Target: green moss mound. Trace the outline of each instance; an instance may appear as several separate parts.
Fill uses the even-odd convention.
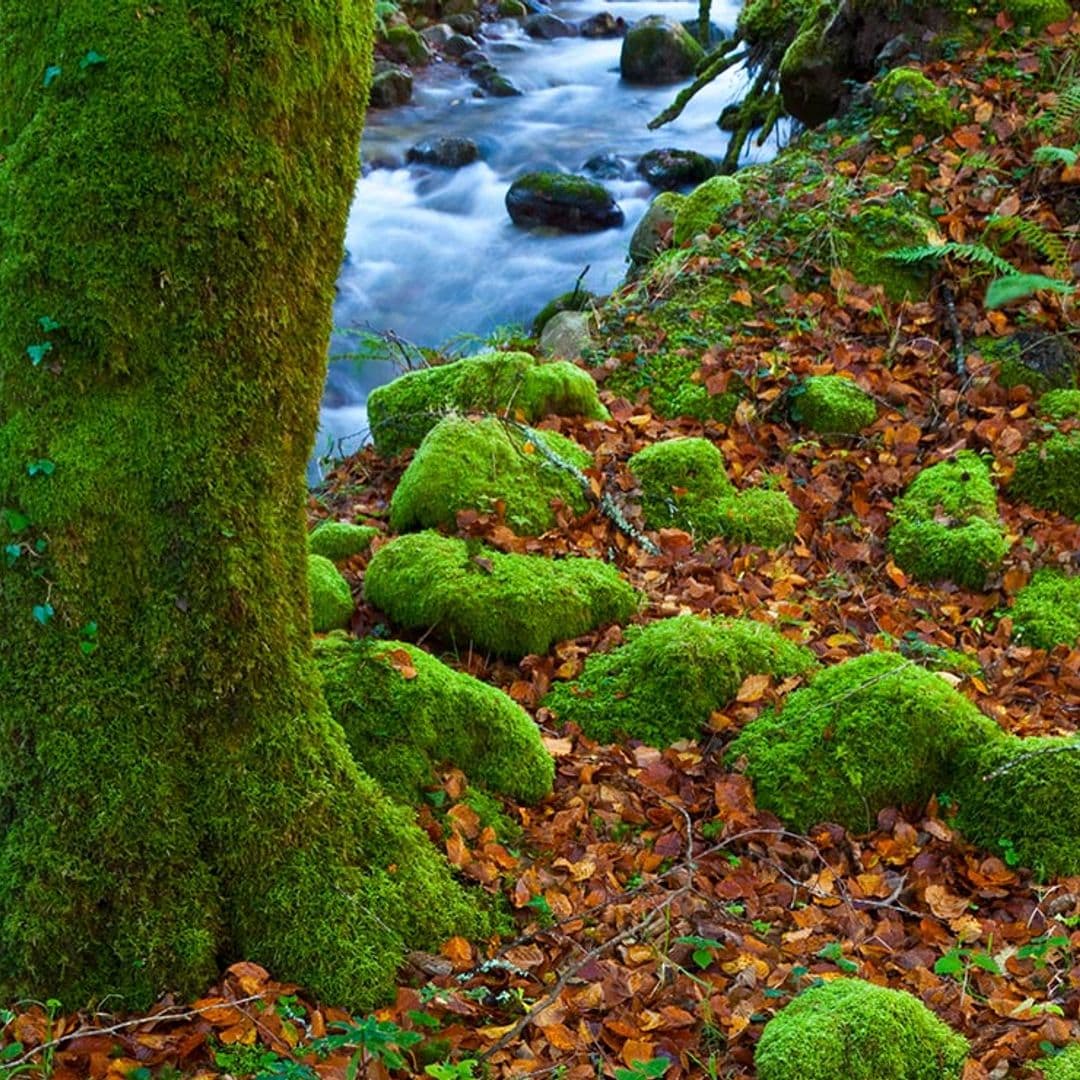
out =
[[[380,549],[370,561],[365,580],[365,597],[399,625],[416,630],[435,629],[442,638],[461,648],[472,645],[497,655],[516,658],[532,653],[545,653],[555,642],[573,638],[607,623],[624,621],[637,611],[640,598],[610,565],[586,558],[548,559],[541,557],[499,553],[477,544],[425,532],[399,538]]]
[[[1052,1058],[1035,1061],[1030,1064],[1042,1070],[1044,1080],[1080,1080],[1080,1043],[1074,1043],[1067,1047],[1058,1055]]]
[[[553,760],[542,744],[538,729],[526,712],[502,692],[470,676],[455,671],[421,649],[399,642],[352,638],[336,634],[317,641],[315,653],[330,714],[343,726],[353,758],[394,799],[415,805],[435,779],[434,768],[447,763],[459,767],[473,783],[526,802],[536,802],[550,793],[554,772]]]
[[[959,1080],[969,1049],[968,1041],[943,1023],[914,995],[881,987],[858,979],[840,978],[803,991],[765,1026],[753,1059],[760,1080]]]
[[[1059,645],[1073,645],[1080,641],[1080,575],[1069,576],[1051,569],[1043,569],[1036,573],[1029,584],[1017,593],[1011,612],[1016,640],[1035,647],[1050,650]]]
[[[918,474],[893,509],[893,523],[888,540],[889,548],[898,566],[918,580],[928,582],[947,580],[971,589],[982,589],[988,576],[998,569],[1008,549],[1003,528],[997,514],[997,497],[988,466],[974,453],[963,450],[953,458],[925,469]]]
[[[942,678],[893,653],[873,653],[841,663],[820,673],[808,687],[791,694],[780,711],[768,713],[751,722],[724,753],[728,763],[746,757],[746,771],[754,783],[757,804],[801,832],[822,821],[836,822],[857,832],[872,827],[879,811],[890,806],[922,805],[937,791],[953,787],[953,765],[961,748],[979,746],[1001,737],[998,727]]]
[[[1069,419],[1080,419],[1080,390],[1074,389],[1058,389],[1046,393],[1038,401],[1038,412],[1051,420],[1059,422]]]
[[[1013,853],[1018,863],[1033,869],[1038,877],[1080,874],[1080,833],[1077,828],[1076,808],[1080,805],[1080,741],[1075,737],[1023,738],[1001,735],[983,744],[974,744],[959,758],[949,791],[957,796],[959,808],[955,823],[969,840],[998,855]]]
[[[852,436],[873,423],[876,417],[876,407],[872,398],[851,379],[838,375],[810,376],[790,393],[792,420],[823,436],[835,435]]]
[[[1034,33],[1041,33],[1046,27],[1055,23],[1068,21],[1073,13],[1068,0],[1007,0],[1002,6],[1018,27],[1026,27]]]
[[[1005,389],[1027,386],[1037,398],[1056,390],[1076,389],[1080,359],[1075,348],[1066,336],[1036,331],[1018,331],[1003,338],[983,337],[976,339],[975,345],[986,359],[998,365],[997,382]]]
[[[874,127],[880,132],[888,129],[890,139],[918,134],[931,138],[950,130],[957,123],[957,116],[950,104],[948,94],[940,89],[919,70],[902,66],[891,71],[874,88],[874,110],[879,115]]]
[[[373,539],[379,535],[379,530],[373,527],[334,521],[320,523],[309,535],[309,551],[313,554],[322,556],[334,562],[341,562],[368,549]]]
[[[420,444],[427,432],[448,412],[520,412],[529,423],[550,415],[579,415],[602,420],[609,415],[598,399],[595,383],[586,372],[565,361],[543,362],[528,354],[495,352],[409,373],[373,391],[368,399],[368,417],[377,452],[386,456]]]
[[[351,620],[355,605],[349,585],[330,559],[318,554],[310,554],[308,558],[308,573],[312,626],[313,632],[322,633],[347,627]]]
[[[798,517],[796,508],[782,491],[760,489],[737,492],[727,477],[722,453],[705,438],[686,438],[657,443],[634,455],[627,464],[641,486],[643,515],[647,526],[653,529],[675,527],[692,533],[700,544],[718,535],[738,543],[753,543],[765,547],[776,547],[793,540]]]
[[[661,748],[678,740],[699,738],[712,712],[729,705],[747,674],[766,673],[784,677],[811,670],[817,664],[811,651],[793,643],[767,625],[747,619],[707,619],[686,615],[627,629],[625,644],[608,653],[591,653],[578,680],[556,685],[543,701],[562,722],[576,722],[589,737],[604,744],[626,736]]]
[[[1080,430],[1068,433],[1056,433],[1043,443],[1026,448],[1017,456],[1015,471],[1009,485],[1010,494],[1039,508],[1057,511],[1080,521],[1080,484],[1076,481],[1080,473]]]
[[[674,219],[673,242],[678,246],[692,239],[699,234],[708,232],[710,226],[722,220],[725,214],[742,201],[742,190],[739,181],[730,176],[714,176],[699,185],[677,206]]]
[[[505,519],[520,535],[538,535],[556,524],[551,502],[557,499],[580,513],[587,507],[580,487],[571,473],[554,464],[536,444],[541,442],[547,453],[580,469],[592,464],[591,456],[571,440],[550,431],[527,436],[494,417],[476,420],[451,415],[441,420],[426,436],[394,492],[390,506],[390,526],[396,532],[442,525],[454,527],[458,510],[492,511],[498,502],[503,504]]]

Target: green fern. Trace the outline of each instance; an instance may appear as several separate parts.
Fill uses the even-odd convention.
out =
[[[902,248],[887,252],[885,258],[908,265],[935,262],[947,258],[951,258],[990,268],[1001,274],[1009,275],[1017,273],[1015,267],[984,244],[973,243],[946,242],[942,244]]]
[[[1054,131],[1071,130],[1080,132],[1080,81],[1073,81],[1060,92],[1057,102],[1048,111],[1045,115],[1045,122],[1049,130]]]
[[[1018,274],[1014,272],[991,282],[987,289],[984,304],[987,309],[993,310],[1010,303],[1027,298],[1040,291],[1045,291],[1065,296],[1074,294],[1077,286],[1037,274]]]
[[[1005,243],[1018,238],[1052,264],[1059,275],[1065,277],[1070,274],[1070,263],[1067,244],[1060,237],[1034,221],[1016,216],[995,216],[989,218],[984,235],[994,232],[1001,235]]]
[[[1078,150],[1058,146],[1046,145],[1038,148],[1032,155],[1032,161],[1039,165],[1046,165],[1061,164],[1068,168],[1075,166],[1080,157]]]

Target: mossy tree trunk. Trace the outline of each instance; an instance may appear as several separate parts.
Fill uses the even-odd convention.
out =
[[[244,955],[343,1004],[366,1004],[384,992],[407,939],[431,941],[464,915],[466,905],[420,832],[357,770],[324,706],[312,665],[305,579],[304,466],[314,439],[334,283],[356,170],[370,59],[370,0],[0,0],[0,509],[0,801],[0,995],[58,996],[70,1007],[114,993],[110,1007],[141,1006],[163,990],[198,991],[230,960]]]

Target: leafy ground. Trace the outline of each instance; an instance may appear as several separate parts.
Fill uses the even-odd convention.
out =
[[[517,828],[485,826],[462,798],[465,780],[452,772],[420,812],[422,823],[465,878],[509,899],[519,936],[489,943],[447,942],[439,956],[416,955],[393,1004],[374,1018],[354,1019],[247,964],[236,965],[199,1003],[162,1002],[150,1016],[64,1015],[59,1003],[21,1004],[5,1019],[5,1070],[115,1078],[186,1073],[343,1078],[358,1065],[369,1074],[464,1076],[513,1074],[753,1077],[753,1047],[769,1017],[813,978],[851,972],[916,994],[974,1045],[964,1079],[1038,1076],[1031,1064],[1076,1039],[1080,1004],[1080,878],[1036,881],[1008,850],[977,851],[956,838],[945,806],[933,804],[920,815],[887,810],[865,837],[827,826],[799,837],[755,809],[748,781],[720,767],[718,750],[747,722],[799,684],[751,675],[703,742],[667,748],[595,746],[573,729],[558,730],[538,703],[554,680],[575,677],[589,652],[618,642],[617,626],[516,665],[463,654],[451,662],[503,689],[535,714],[558,765],[555,795],[536,809],[505,807]],[[884,545],[890,507],[920,468],[962,447],[993,455],[997,480],[1007,480],[1015,453],[1042,430],[1027,389],[1003,390],[974,341],[1021,327],[1075,335],[1075,304],[1045,291],[994,312],[983,305],[988,273],[963,259],[943,262],[935,279],[955,295],[955,320],[937,287],[922,302],[894,303],[830,263],[826,244],[809,254],[779,242],[774,258],[815,259],[816,288],[781,287],[759,296],[750,273],[735,302],[744,314],[722,346],[703,347],[698,381],[718,391],[736,377],[749,389],[730,426],[658,419],[647,405],[607,395],[612,422],[548,421],[594,453],[593,484],[620,497],[633,495],[628,456],[672,432],[708,435],[722,451],[738,487],[769,480],[789,493],[801,512],[797,542],[773,553],[714,542],[696,552],[686,533],[664,531],[659,555],[647,555],[597,511],[570,519],[538,540],[520,540],[496,516],[461,515],[459,527],[504,549],[608,556],[650,598],[644,620],[688,612],[765,615],[830,664],[897,642],[918,658],[958,649],[975,662],[952,678],[989,715],[1016,734],[1071,733],[1080,728],[1080,649],[1045,652],[1012,644],[1007,608],[1036,567],[1080,561],[1080,523],[1003,498],[1000,505],[1012,545],[1001,574],[983,592],[914,584],[889,560]],[[1011,48],[1008,38],[926,71],[961,106],[956,127],[941,138],[853,148],[841,130],[816,135],[806,145],[827,167],[820,189],[800,197],[822,204],[840,180],[894,176],[902,162],[906,190],[926,194],[944,237],[974,243],[992,215],[1020,215],[1060,241],[1056,260],[1018,236],[997,250],[1021,271],[1076,271],[1080,172],[1064,163],[1032,165],[1037,146],[1064,145],[1049,118],[1073,79],[1079,23],[1040,42]],[[790,424],[782,405],[794,377],[842,370],[852,374],[881,405],[877,422],[860,437],[830,445]],[[381,524],[405,461],[384,462],[368,450],[339,467],[312,506],[312,514]],[[656,282],[610,303],[601,374],[664,346]],[[370,632],[384,616],[359,602],[353,630]],[[702,272],[715,255],[692,256],[680,274]],[[354,585],[363,578],[365,555],[347,565]],[[956,333],[965,343],[966,371],[956,370]]]

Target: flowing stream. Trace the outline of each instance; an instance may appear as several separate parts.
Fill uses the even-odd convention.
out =
[[[349,329],[390,330],[417,345],[434,346],[459,336],[484,335],[500,324],[527,323],[550,298],[570,289],[587,265],[584,287],[601,294],[612,290],[624,276],[629,237],[656,192],[633,171],[638,157],[649,149],[672,146],[721,157],[729,137],[714,123],[723,106],[739,98],[746,85],[745,71],[735,67],[697,96],[679,119],[653,133],[646,126],[684,84],[648,87],[625,84],[619,77],[620,39],[561,38],[551,41],[532,40],[510,20],[488,26],[482,48],[524,94],[516,98],[477,98],[464,71],[449,61],[417,73],[412,104],[395,110],[369,112],[362,150],[364,162],[376,164],[359,180],[346,231],[347,256],[338,279],[334,326]],[[603,180],[626,214],[623,227],[580,236],[513,226],[503,201],[514,177],[539,168],[578,172],[591,156],[607,153],[625,159],[628,179]],[[397,373],[389,361],[331,360],[315,454],[341,456],[367,441],[366,396]],[[604,10],[633,23],[650,13],[681,20],[697,18],[697,4],[676,0],[554,0],[551,11],[572,23]],[[480,145],[481,161],[455,171],[404,162],[407,149],[422,140],[445,135],[466,136]],[[729,32],[740,7],[738,0],[713,0],[712,20]],[[751,153],[769,157],[775,149],[766,147]],[[348,343],[338,335],[332,353]]]

